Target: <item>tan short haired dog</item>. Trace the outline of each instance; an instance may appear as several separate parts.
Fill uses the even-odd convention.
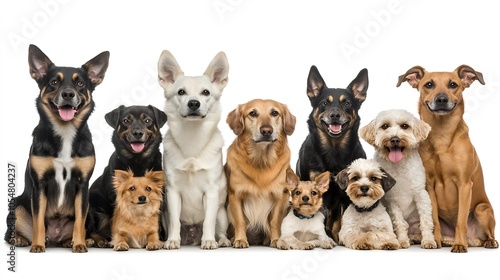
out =
[[[439,247],[443,244],[452,246],[451,252],[467,252],[467,246],[483,246],[487,248],[498,248],[498,243],[495,239],[494,233],[495,223],[494,212],[485,191],[483,175],[480,161],[468,134],[468,127],[463,119],[464,107],[463,90],[467,88],[476,80],[484,85],[483,75],[467,65],[461,65],[452,72],[427,72],[422,66],[415,66],[399,77],[397,85],[399,87],[405,81],[420,92],[418,108],[421,119],[430,125],[432,129],[427,138],[420,146],[419,150],[426,172],[426,187],[432,202],[435,239]]]

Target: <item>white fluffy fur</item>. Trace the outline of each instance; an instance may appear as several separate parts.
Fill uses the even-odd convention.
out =
[[[422,248],[437,248],[433,233],[432,207],[429,195],[425,189],[425,171],[418,150],[418,146],[427,136],[430,131],[430,126],[424,122],[414,117],[409,111],[394,109],[380,112],[375,119],[366,126],[360,129],[360,134],[362,138],[375,147],[374,159],[396,180],[396,184],[384,197],[383,201],[391,217],[401,248],[408,248],[412,241],[420,243]],[[387,144],[392,137],[398,137],[404,147],[403,158],[398,162],[393,162],[388,159]]]
[[[203,75],[191,77],[185,76],[172,54],[165,50],[161,55],[158,64],[159,82],[164,90],[166,100],[165,105],[169,128],[164,138],[164,168],[167,180],[166,195],[168,214],[168,237],[165,245],[165,249],[175,249],[180,248],[180,231],[181,223],[191,225],[203,223],[202,229],[201,248],[206,249],[214,249],[220,246],[230,246],[231,244],[226,235],[228,224],[227,214],[224,206],[226,201],[227,189],[226,179],[223,168],[222,157],[223,138],[218,128],[221,112],[220,98],[227,81],[229,66],[225,54],[221,52],[215,56]],[[200,105],[196,116],[190,116],[188,101],[198,101]]]
[[[282,249],[286,248],[297,249],[320,247],[324,249],[331,249],[336,245],[332,238],[327,236],[324,225],[324,214],[320,211],[316,212],[312,218],[308,219],[300,219],[293,214],[293,206],[283,220],[281,227],[281,236],[278,242],[277,246]]]

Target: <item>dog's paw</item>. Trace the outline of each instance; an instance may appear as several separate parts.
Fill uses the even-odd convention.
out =
[[[468,250],[466,245],[456,244],[452,246],[451,251],[451,252],[456,253],[466,253]]]
[[[499,247],[499,245],[497,241],[498,240],[491,239],[490,240],[486,240],[484,244],[484,247],[487,248],[491,249],[495,249]]]
[[[393,243],[389,242],[391,243],[386,243],[381,245],[380,249],[383,250],[395,250],[399,249],[399,246],[401,246],[397,243]]]
[[[45,246],[43,245],[35,245],[33,244],[30,249],[30,252],[33,253],[41,253],[45,252]]]
[[[331,249],[335,247],[336,245],[336,244],[333,239],[329,238],[326,240],[320,241],[319,247],[325,249]]]
[[[86,245],[84,244],[74,244],[72,247],[72,252],[75,253],[86,253],[88,251]]]
[[[173,249],[179,249],[180,247],[180,241],[174,240],[167,240],[164,244],[163,248],[166,249],[170,250]]]
[[[86,242],[86,246],[89,247],[94,247],[95,243],[93,239],[92,238],[88,238],[84,241]]]
[[[354,243],[356,244],[352,244],[352,248],[358,250],[373,250],[374,248],[374,246],[370,244],[366,243]]]
[[[421,243],[421,248],[426,249],[434,249],[438,248],[436,243],[435,240],[422,240]]]
[[[239,240],[235,240],[233,243],[233,248],[239,248],[237,249],[248,248],[249,246],[249,244],[247,240],[245,239],[241,239]]]
[[[454,241],[454,237],[452,237],[444,236],[442,239],[442,246],[444,247],[448,247],[453,246]]]
[[[411,245],[410,239],[406,238],[406,239],[399,240],[399,247],[405,249],[410,247]]]
[[[289,248],[288,244],[280,238],[281,239],[278,239],[277,245],[277,249],[284,250],[288,250]]]
[[[69,239],[67,240],[63,242],[62,242],[61,246],[64,248],[71,248],[73,247],[73,243],[71,239]]]
[[[274,239],[270,242],[269,246],[272,248],[277,248],[278,239]]]
[[[30,241],[22,236],[16,235],[16,237],[11,239],[9,243],[17,247],[26,247],[30,245]]]
[[[232,244],[230,240],[225,237],[223,237],[219,239],[218,244],[219,247],[231,247]]]
[[[163,248],[163,242],[159,241],[154,241],[156,242],[148,242],[146,246],[146,250],[151,251],[155,250],[159,250],[159,249]]]
[[[207,250],[218,249],[218,245],[216,241],[214,240],[205,240],[201,242],[201,248],[205,250]]]
[[[116,244],[113,248],[114,251],[128,251],[129,249],[129,245],[125,242],[120,242]]]

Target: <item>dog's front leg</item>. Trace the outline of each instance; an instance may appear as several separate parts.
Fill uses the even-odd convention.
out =
[[[285,189],[285,190],[281,195],[281,197],[276,198],[276,202],[274,207],[271,212],[270,229],[270,247],[277,248],[277,242],[281,235],[281,226],[286,210],[286,205],[288,201],[289,195],[289,191]]]
[[[181,207],[181,198],[179,193],[174,190],[172,186],[167,186],[167,203],[169,219],[168,224],[168,236],[167,240],[164,244],[164,249],[179,249],[181,240],[180,233],[181,221],[180,223]]]
[[[409,248],[411,244],[408,235],[408,230],[409,226],[404,217],[402,211],[399,206],[395,203],[388,203],[387,207],[387,211],[391,217],[394,228],[399,244],[401,248]]]
[[[216,190],[211,190],[206,192],[203,201],[204,205],[205,218],[203,224],[203,233],[201,243],[201,249],[217,249],[218,245],[215,239],[215,231],[219,197],[218,193],[218,189],[214,189]]]
[[[415,198],[417,210],[419,217],[420,225],[420,229],[422,236],[421,243],[421,247],[425,249],[433,249],[437,248],[436,240],[435,242],[434,238],[433,231],[434,226],[432,216],[432,208],[433,207],[429,208],[432,204],[428,193],[422,188],[420,189],[423,190],[415,194]]]
[[[75,200],[75,222],[73,228],[73,239],[72,252],[80,253],[87,252],[85,237],[86,234],[85,229],[85,223],[88,210],[88,199],[87,188],[82,188],[79,194],[76,195]]]
[[[247,239],[246,230],[247,225],[245,215],[244,217],[243,210],[242,201],[236,193],[229,191],[229,199],[228,212],[230,220],[233,225],[235,233],[233,245],[234,248],[248,248],[249,244]]]
[[[438,212],[439,206],[437,202],[437,199],[434,187],[434,182],[430,180],[426,180],[426,189],[429,195],[430,201],[431,199],[432,213],[432,219],[434,226],[434,230],[433,230],[435,242],[436,242],[437,248],[441,248],[442,246],[442,241],[441,226],[440,224]],[[429,174],[426,174],[426,177],[429,178]]]
[[[45,252],[45,218],[47,203],[47,199],[43,191],[39,190],[42,188],[36,188],[34,192],[35,192],[31,200],[32,215],[33,221],[33,238],[31,247],[30,252],[36,253]]]
[[[461,253],[467,252],[467,245],[468,247],[467,238],[467,222],[472,196],[472,181],[468,180],[464,184],[460,184],[461,180],[457,182],[458,194],[458,212],[455,230],[455,240],[452,246],[451,250],[452,252]]]

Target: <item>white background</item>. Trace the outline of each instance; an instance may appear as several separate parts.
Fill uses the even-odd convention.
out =
[[[286,104],[297,118],[296,131],[289,138],[294,168],[300,145],[308,133],[306,121],[311,109],[306,93],[306,79],[311,65],[316,65],[329,87],[346,87],[362,68],[368,68],[370,81],[367,98],[360,111],[362,125],[367,124],[381,109],[402,108],[416,114],[418,93],[406,83],[396,89],[397,77],[414,65],[420,65],[431,71],[451,71],[464,63],[483,73],[487,85],[475,83],[466,92],[466,120],[470,129],[470,136],[482,161],[488,194],[495,210],[500,211],[500,189],[497,182],[499,150],[494,135],[497,125],[500,82],[498,27],[500,23],[496,4],[492,1],[419,1],[389,0],[365,1],[261,1],[229,0],[183,1],[96,1],[39,0],[35,1],[1,1],[1,36],[1,149],[0,192],[0,217],[7,215],[7,162],[14,162],[18,168],[17,192],[21,193],[24,186],[23,178],[33,129],[38,122],[34,101],[38,93],[37,84],[29,77],[27,56],[28,44],[36,44],[58,66],[79,66],[104,50],[111,51],[110,64],[104,80],[94,93],[96,108],[89,121],[95,144],[97,161],[92,181],[101,174],[112,152],[111,129],[104,120],[104,115],[120,105],[153,105],[163,110],[163,93],[156,80],[157,61],[162,50],[167,49],[173,53],[186,75],[200,75],[218,51],[225,51],[230,64],[229,83],[222,94],[223,114],[220,125],[226,144],[223,152],[235,137],[225,122],[228,111],[254,98],[271,98]],[[353,279],[433,279],[448,280],[488,278],[497,280],[500,251],[472,247],[467,254],[451,254],[448,249],[424,250],[416,246],[405,250],[360,252],[340,247],[324,250],[286,252],[262,247],[239,250],[229,248],[206,252],[196,247],[184,247],[176,251],[147,252],[143,249],[124,252],[91,248],[88,254],[72,254],[69,249],[49,248],[45,254],[30,254],[28,248],[16,249],[16,274],[7,271],[8,246],[3,242],[0,261],[1,279],[26,279],[30,277],[92,279],[144,279],[148,277],[175,279],[182,277],[220,279],[309,279],[349,277]],[[374,150],[363,142],[369,158]],[[6,225],[2,222],[0,229],[3,238]]]

